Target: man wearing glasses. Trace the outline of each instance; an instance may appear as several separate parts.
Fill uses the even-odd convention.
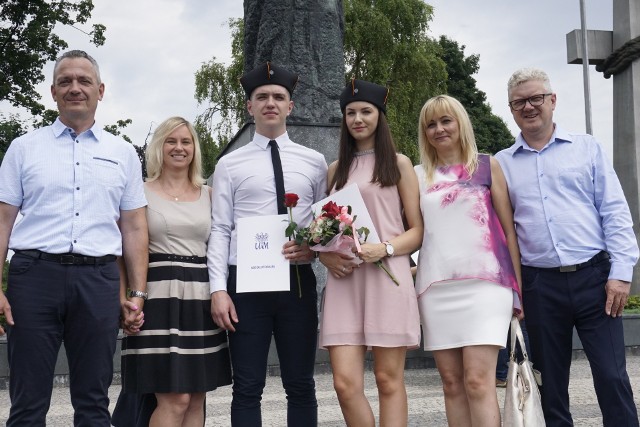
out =
[[[557,99],[546,72],[535,69],[520,69],[513,74],[508,83],[509,103],[514,119],[521,131],[514,145],[496,154],[507,179],[521,254],[524,311],[535,364],[542,373],[542,403],[547,426],[572,426],[573,422],[569,408],[568,384],[572,351],[572,329],[576,328],[591,366],[604,426],[638,426],[638,417],[626,368],[624,341],[621,315],[630,290],[633,268],[638,259],[638,245],[633,231],[631,215],[619,181],[600,144],[590,135],[568,133],[552,121]]]

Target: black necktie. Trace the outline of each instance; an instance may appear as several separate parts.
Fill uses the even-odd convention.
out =
[[[271,147],[271,154],[274,173],[274,177],[276,186],[276,193],[278,210],[278,214],[286,214],[287,212],[286,208],[284,204],[284,194],[285,194],[283,173],[282,166],[277,143],[275,140],[270,140],[269,144]]]

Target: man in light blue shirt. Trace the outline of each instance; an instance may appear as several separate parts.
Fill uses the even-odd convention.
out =
[[[509,103],[514,119],[521,131],[514,145],[496,154],[507,179],[521,254],[524,309],[534,361],[542,374],[542,402],[547,426],[572,426],[573,422],[569,408],[568,384],[572,351],[572,331],[575,326],[591,366],[604,426],[638,426],[638,417],[626,368],[624,341],[621,316],[630,290],[633,268],[638,259],[638,246],[632,227],[631,215],[619,181],[600,144],[590,135],[568,133],[553,122],[553,112],[556,106],[556,95],[552,90],[547,74],[538,69],[520,69],[512,75],[508,84]]]
[[[71,400],[75,410],[74,426],[110,426],[108,390],[113,376],[113,360],[121,310],[124,323],[139,322],[145,296],[148,249],[148,240],[141,166],[134,148],[123,140],[104,131],[95,121],[95,112],[104,92],[96,60],[82,51],[70,51],[60,56],[55,64],[51,94],[58,107],[59,117],[53,124],[23,135],[12,142],[0,167],[0,260],[5,260],[9,248],[15,251],[10,264],[6,297],[0,290],[0,312],[7,318],[11,408],[7,426],[27,426],[44,425],[51,398],[54,370],[59,349],[63,339],[69,364]],[[115,261],[121,255],[126,262],[127,280],[122,280],[132,291],[127,300],[120,288],[120,270],[125,267]],[[13,226],[19,211],[23,217]]]

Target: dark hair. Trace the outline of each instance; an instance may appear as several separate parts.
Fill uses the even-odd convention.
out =
[[[374,183],[379,183],[381,187],[396,185],[400,181],[401,175],[397,163],[396,148],[384,113],[380,112],[375,135],[375,164],[371,182]],[[341,133],[337,167],[332,182],[330,183],[329,190],[335,186],[336,190],[342,189],[347,181],[350,167],[355,157],[356,147],[355,140],[348,130],[346,123],[346,117],[343,116],[341,127]]]

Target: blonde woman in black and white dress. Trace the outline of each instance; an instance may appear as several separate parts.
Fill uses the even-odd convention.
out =
[[[211,318],[208,272],[206,264],[207,243],[211,227],[211,188],[205,185],[201,175],[201,154],[195,130],[189,122],[179,117],[172,117],[161,123],[155,131],[146,155],[148,176],[144,191],[148,201],[147,218],[149,229],[149,243],[148,298],[144,307],[144,320],[140,328],[131,330],[122,343],[122,394],[114,415],[114,426],[202,426],[204,422],[204,402],[206,392],[231,383],[231,374],[226,332],[218,327]]]

